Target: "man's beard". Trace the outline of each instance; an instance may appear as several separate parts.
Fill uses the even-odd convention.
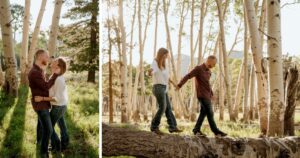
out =
[[[42,65],[47,66],[47,61],[42,61],[42,63],[41,61]]]

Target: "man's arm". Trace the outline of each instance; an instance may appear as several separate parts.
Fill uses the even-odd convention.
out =
[[[195,68],[182,78],[182,80],[177,84],[178,88],[180,88],[190,79],[196,76],[199,72],[200,71],[198,66],[195,67]]]
[[[46,91],[50,89],[54,84],[56,79],[58,76],[58,75],[54,73],[50,79],[49,81],[45,81],[42,75],[43,74],[41,74],[37,72],[31,74],[32,76],[30,78],[32,83],[35,83],[33,84],[39,87],[39,88]]]

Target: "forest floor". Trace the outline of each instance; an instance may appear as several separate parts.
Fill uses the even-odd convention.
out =
[[[258,120],[252,121],[248,122],[250,123],[245,123],[240,121],[234,122],[229,121],[229,117],[228,112],[224,114],[224,121],[220,121],[219,118],[219,113],[215,111],[214,117],[217,125],[219,129],[220,129],[228,134],[228,137],[238,138],[245,137],[250,137],[255,138],[259,137],[260,133],[259,124]],[[124,123],[120,124],[120,118],[117,114],[114,118],[115,123],[109,124],[111,126],[126,128],[136,129],[137,130],[150,131],[150,126],[151,122],[149,121],[145,121],[138,123],[128,123],[124,124]],[[183,129],[183,132],[178,135],[193,135],[192,129],[193,129],[196,122],[192,122],[188,120],[178,119],[177,120],[178,128]],[[300,111],[296,109],[295,120],[295,134],[296,136],[300,136]],[[208,137],[214,137],[214,135],[211,131],[207,120],[205,117],[201,130],[203,133],[207,134]],[[160,129],[165,133],[169,133],[168,128],[167,121],[165,116],[163,116],[161,122]],[[102,116],[102,122],[108,124],[108,117],[109,116],[106,115]],[[124,156],[115,156],[118,158],[130,158],[132,157]],[[242,118],[242,114],[240,114],[238,118]],[[150,114],[148,119],[152,118]]]
[[[99,152],[98,153],[99,135],[99,114],[98,83],[96,84],[86,83],[87,74],[85,73],[76,74],[72,73],[68,73],[66,75],[67,87],[68,85],[69,102],[66,117],[66,121],[70,138],[70,145],[68,149],[61,154],[50,154],[50,157],[87,157],[98,158]],[[11,97],[4,96],[0,93],[0,157],[37,157],[38,151],[36,143],[36,135],[37,115],[32,108],[30,100],[31,96],[29,88],[22,86],[19,89],[19,96],[14,99]],[[56,126],[56,130],[59,135],[59,130]]]

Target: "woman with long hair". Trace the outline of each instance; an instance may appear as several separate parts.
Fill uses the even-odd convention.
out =
[[[183,131],[177,128],[177,123],[174,114],[173,115],[171,104],[168,95],[167,91],[169,82],[173,83],[169,78],[169,72],[166,64],[166,60],[167,60],[169,56],[169,52],[168,50],[164,48],[160,48],[157,53],[156,57],[153,62],[151,68],[151,74],[153,77],[153,87],[152,91],[157,101],[158,109],[151,123],[151,131],[157,134],[164,134],[159,130],[159,126],[161,119],[162,115],[165,113],[169,127],[169,132],[171,133],[176,132],[178,133]]]

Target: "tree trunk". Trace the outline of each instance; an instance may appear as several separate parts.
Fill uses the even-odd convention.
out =
[[[63,0],[55,0],[55,4],[54,11],[52,17],[52,22],[50,32],[48,44],[47,48],[50,56],[56,56],[56,49],[57,39],[59,27],[59,22],[61,13],[61,9],[64,2]]]
[[[300,137],[272,138],[231,138],[227,137],[223,138],[215,137],[201,137],[184,135],[184,136],[168,134],[162,136],[152,133],[154,132],[139,131],[128,128],[111,127],[102,123],[103,146],[103,156],[129,156],[153,158],[157,157],[172,158],[181,158],[185,157],[187,158],[210,157],[241,157],[245,158],[260,157],[268,158],[279,157],[300,157],[299,147],[300,141]]]
[[[132,88],[133,85],[132,80],[132,67],[133,69],[132,60],[132,56],[133,46],[134,48],[133,43],[133,36],[134,28],[136,13],[136,9],[137,1],[135,0],[134,11],[132,18],[131,28],[130,37],[130,44],[129,48],[130,46],[129,57],[130,55],[129,60],[130,60],[129,63],[129,71],[128,92],[128,111],[127,109],[128,116],[131,116],[132,108],[132,94],[133,96],[132,91],[133,91]],[[130,119],[130,117],[127,118]]]
[[[121,33],[122,55],[121,74],[121,82],[122,80],[121,87],[121,123],[126,123],[128,122],[127,109],[128,104],[127,87],[127,62],[126,43],[126,34],[124,26],[123,17],[123,1],[121,0],[119,0],[119,6],[118,4],[119,14],[119,27],[121,31]]]
[[[283,75],[282,55],[281,38],[281,22],[280,17],[281,19],[280,8],[280,1],[267,0],[267,18],[268,42],[269,71],[269,94],[270,98],[269,107],[270,112],[269,113],[268,136],[282,136],[284,131],[284,115],[285,107],[284,98]]]
[[[288,135],[292,136],[295,135],[294,126],[295,107],[296,107],[297,98],[299,94],[300,81],[299,83],[298,80],[299,76],[298,72],[297,67],[293,68],[290,68],[287,75],[286,80],[286,84],[287,82],[285,89],[286,93],[285,100],[286,106],[284,118],[284,135]]]
[[[254,111],[255,105],[254,98],[255,93],[254,89],[255,91],[255,73],[254,66],[252,63],[251,65],[250,77],[249,86],[249,107],[250,105],[249,110],[249,118],[250,120],[254,120],[255,118],[255,109]]]
[[[42,0],[42,1],[39,12],[35,25],[34,31],[32,35],[30,46],[30,48],[28,54],[28,58],[27,73],[28,73],[33,64],[34,58],[34,56],[38,42],[38,36],[40,32],[40,27],[43,17],[47,1],[48,0]]]
[[[113,75],[112,64],[112,47],[111,30],[111,26],[109,10],[110,6],[110,2],[109,1],[107,6],[108,20],[107,26],[108,30],[108,38],[109,46],[108,50],[109,56],[109,123],[113,123],[114,122],[113,119],[113,110],[114,112],[113,103],[113,88],[112,79]]]
[[[97,29],[98,24],[97,21],[97,11],[93,11],[91,16],[90,27],[91,27],[90,34],[90,51],[88,51],[88,59],[90,64],[92,64],[93,63],[95,59],[97,54],[99,53],[97,49],[98,42],[97,39],[98,38],[97,35],[98,34]],[[88,71],[88,77],[87,82],[95,83],[96,77],[96,69],[92,68],[91,67]],[[91,3],[95,4],[97,3],[96,0],[92,0],[93,2]]]
[[[220,111],[219,116],[219,120],[224,120],[224,88],[223,71],[224,73],[223,68],[223,56],[222,49],[219,49],[219,107]],[[219,43],[218,41],[217,44],[215,45],[219,45],[218,43]]]
[[[239,73],[237,86],[235,96],[235,100],[233,108],[233,114],[232,121],[237,121],[238,119],[239,110],[239,106],[241,102],[242,93],[243,89],[244,73],[244,66],[243,68],[244,64],[243,61],[240,68],[240,72]]]
[[[177,69],[177,74],[178,78],[181,78],[181,54],[182,38],[183,30],[185,19],[185,17],[186,13],[184,16],[185,8],[185,3],[187,3],[183,1],[181,5],[182,5],[181,8],[182,6],[180,13],[180,15],[179,30],[178,35],[177,56],[177,67],[176,71]]]
[[[21,78],[20,76],[21,80],[20,83],[24,85],[28,85],[28,78],[26,74],[26,67],[28,59],[28,46],[29,34],[30,16],[30,10],[31,0],[26,0],[25,3],[25,9],[23,21],[23,29],[22,38],[21,55],[20,60]]]
[[[267,117],[268,111],[268,106],[266,102],[267,94],[266,88],[267,84],[264,74],[262,70],[262,64],[263,56],[261,44],[261,38],[259,35],[258,29],[257,20],[253,3],[253,1],[247,0],[245,0],[244,3],[246,9],[246,13],[249,27],[249,31],[251,36],[251,49],[253,53],[253,60],[254,62],[257,81],[257,96],[260,122],[260,127],[262,134],[266,134],[267,132],[268,120],[268,115]]]
[[[137,66],[136,69],[136,73],[134,85],[132,95],[132,112],[133,110],[132,116],[131,116],[134,122],[138,122],[141,121],[140,115],[140,111],[137,105],[137,91],[140,72],[140,66]]]
[[[12,27],[11,23],[12,19],[9,0],[1,0],[0,3],[0,19],[3,44],[4,58],[4,63],[6,67],[5,74],[5,78],[4,89],[5,93],[6,93],[15,97],[17,97],[18,93],[18,85],[17,70],[17,66],[13,43],[14,45],[12,34]]]
[[[203,51],[202,53],[203,39],[203,28],[205,15],[206,1],[207,0],[202,0],[201,3],[200,15],[199,24],[199,43],[198,47],[199,45],[198,50],[198,64],[202,63],[202,59],[203,61],[202,57]]]
[[[3,86],[5,81],[3,80],[5,80],[4,77],[4,73],[2,69],[2,64],[0,59],[0,86]]]
[[[194,49],[193,33],[194,35],[194,18],[195,4],[195,0],[192,0],[191,5],[191,15],[190,32],[190,66],[190,70],[192,70],[193,69],[195,65],[194,64],[195,52],[196,46]],[[196,117],[196,111],[197,103],[196,90],[194,84],[195,84],[195,80],[194,79],[191,81],[191,85],[192,93],[190,97],[189,110],[189,118],[191,121],[195,121]],[[199,41],[199,37],[198,35],[198,39]],[[200,29],[199,30],[200,32]]]
[[[172,49],[171,38],[169,29],[167,13],[167,8],[165,0],[163,0],[164,19],[166,31],[167,33],[167,41],[170,52],[171,58],[171,63],[174,79],[173,81],[176,83],[178,83],[178,79],[176,74],[174,58]],[[178,101],[179,101],[179,105],[184,106],[180,92],[180,91],[175,92],[177,93]],[[187,108],[183,108],[183,112],[185,117],[189,116],[188,115],[188,113],[186,109]]]
[[[225,76],[224,78],[226,90],[226,96],[228,108],[229,109],[230,119],[231,120],[233,119],[232,106],[231,108],[232,103],[231,94],[231,81],[229,75],[230,70],[227,59],[227,55],[225,39],[224,25],[223,11],[222,7],[221,2],[220,0],[216,0],[217,5],[218,9],[219,24],[220,30],[220,41],[222,45],[223,58],[224,68],[224,72]]]

